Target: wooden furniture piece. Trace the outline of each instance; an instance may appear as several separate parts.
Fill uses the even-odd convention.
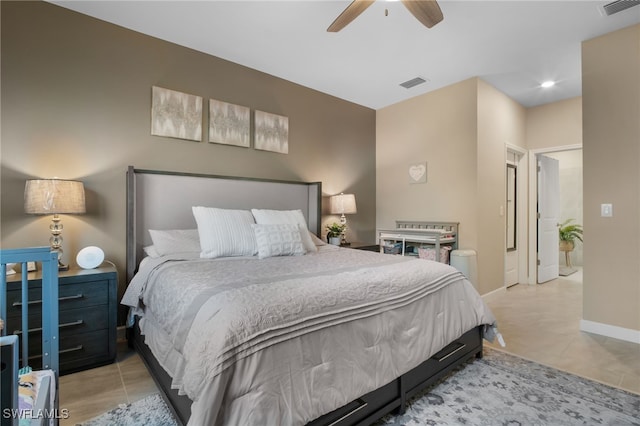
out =
[[[60,374],[67,374],[111,363],[115,360],[116,353],[117,299],[117,273],[115,267],[107,263],[98,268],[89,270],[73,269],[59,272],[59,327],[60,333],[59,350]],[[39,327],[42,308],[42,271],[28,273],[30,307],[28,320],[30,349],[29,364],[36,367],[41,365],[42,350],[38,339],[43,331]],[[6,327],[9,334],[22,335],[24,331],[23,322],[20,315],[22,300],[20,289],[21,274],[16,274],[8,277],[7,301],[8,305]]]
[[[378,244],[367,243],[363,242],[350,242],[350,243],[343,245],[341,245],[341,247],[361,250],[378,252],[380,248]]]
[[[59,317],[58,306],[55,302],[58,298],[58,253],[50,251],[49,247],[10,249],[0,250],[0,317],[7,320],[0,332],[0,348],[3,366],[0,370],[1,392],[0,398],[2,414],[8,410],[18,410],[18,353],[22,356],[21,367],[32,367],[28,362],[31,348],[29,337],[29,333],[18,341],[18,336],[8,336],[10,312],[15,313],[15,293],[24,304],[20,303],[19,318],[28,328],[30,320],[35,320],[34,327],[40,325],[39,330],[40,338],[38,344],[41,350],[41,366],[48,371],[48,375],[43,375],[32,409],[37,415],[28,423],[34,426],[44,425],[50,417],[55,417],[58,406],[58,395],[59,355],[58,351],[59,339]],[[27,276],[28,262],[37,262],[41,265],[39,300],[33,300],[31,284]],[[20,280],[13,279],[13,283],[7,283],[7,268],[17,264],[21,269]],[[16,415],[1,415],[1,426],[17,426],[19,422]],[[9,291],[9,286],[17,288]],[[21,349],[17,350],[20,341]],[[8,303],[12,309],[7,308]]]
[[[453,250],[458,249],[458,222],[403,221],[396,221],[396,229],[380,230],[378,234],[381,253],[386,253],[418,256],[418,252],[406,250],[408,246],[425,247],[432,247],[436,252],[435,258],[440,259],[440,248],[446,245]]]
[[[127,283],[138,269],[143,246],[151,244],[147,229],[194,229],[196,225],[191,213],[191,206],[200,205],[239,209],[268,208],[283,210],[301,208],[311,230],[320,231],[321,205],[321,184],[254,179],[143,170],[139,170],[129,167],[127,174]],[[482,356],[482,325],[468,330],[456,340],[445,345],[438,353],[415,368],[382,387],[312,421],[311,425],[339,425],[370,424],[393,410],[403,412],[409,399],[470,358]],[[137,316],[135,323],[129,334],[131,344],[137,349],[152,376],[179,422],[186,425],[191,414],[191,400],[171,387],[171,377],[167,374],[144,341],[139,329]]]

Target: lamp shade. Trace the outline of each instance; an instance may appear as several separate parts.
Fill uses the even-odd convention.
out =
[[[330,199],[330,210],[331,214],[353,214],[357,213],[356,203],[354,194],[342,194],[331,196]]]
[[[86,212],[84,187],[81,181],[57,179],[35,179],[26,181],[24,196],[24,207],[25,213],[32,214],[81,214]]]

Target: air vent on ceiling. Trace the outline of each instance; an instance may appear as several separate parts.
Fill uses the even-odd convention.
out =
[[[418,77],[411,79],[400,84],[403,87],[407,89],[414,87],[421,84],[425,83],[427,80],[421,77]]]
[[[640,0],[617,0],[603,6],[604,11],[608,16],[622,11],[634,6],[640,5]]]

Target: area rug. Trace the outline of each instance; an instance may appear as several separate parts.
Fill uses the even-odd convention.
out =
[[[177,426],[177,423],[163,399],[159,394],[153,394],[131,404],[123,404],[117,408],[101,415],[93,419],[76,426]]]
[[[435,386],[427,393],[414,398],[403,415],[387,416],[378,424],[383,425],[479,425],[500,425],[509,426],[532,425],[583,425],[640,426],[640,396],[532,362],[498,351],[485,348],[483,359],[467,363]]]
[[[485,348],[483,359],[470,362],[460,367],[425,393],[414,398],[403,415],[387,415],[375,425],[404,425],[408,426],[429,425],[500,425],[509,426],[532,425],[591,425],[640,426],[640,396],[532,362],[498,351]],[[177,425],[160,395],[152,395],[140,401],[111,411],[81,425],[84,426],[146,426],[172,426]]]

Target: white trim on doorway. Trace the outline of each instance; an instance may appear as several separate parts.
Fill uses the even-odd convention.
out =
[[[528,154],[526,149],[505,142],[505,165],[508,152],[516,153],[518,158],[516,166],[518,171],[517,186],[517,215],[518,219],[516,225],[517,229],[516,236],[517,234],[516,246],[518,249],[518,279],[519,283],[528,283],[528,271],[527,267],[529,248],[527,236],[527,206],[528,200],[526,196],[527,192],[527,178],[526,180],[528,166],[527,159]],[[505,180],[505,195],[506,193],[506,178]],[[506,227],[506,214],[504,226]],[[504,252],[506,254],[506,242]]]
[[[529,214],[529,218],[528,245],[529,243],[528,270],[529,274],[526,283],[534,285],[537,283],[537,250],[536,246],[537,242],[537,207],[537,173],[536,156],[539,154],[576,150],[582,149],[582,144],[567,145],[529,150],[529,204]]]

